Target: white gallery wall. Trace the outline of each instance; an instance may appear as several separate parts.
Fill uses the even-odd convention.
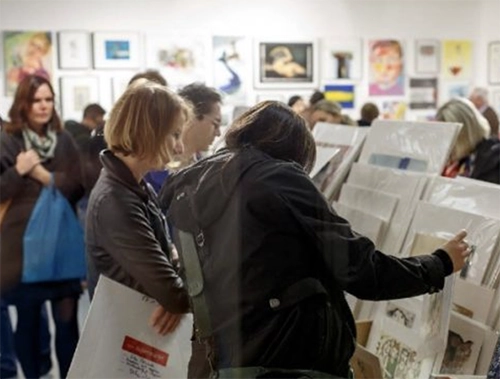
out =
[[[80,0],[0,0],[0,31],[49,30],[55,32],[68,30],[105,31],[138,31],[141,36],[140,70],[147,68],[145,58],[148,33],[170,33],[187,36],[203,36],[208,39],[215,35],[249,36],[257,40],[287,39],[358,38],[363,41],[366,56],[366,40],[371,39],[399,39],[405,42],[405,62],[407,78],[415,77],[413,49],[416,39],[447,39],[470,40],[474,43],[474,76],[469,85],[487,85],[487,49],[489,41],[500,40],[500,0],[250,0]],[[100,103],[108,110],[112,104],[112,77],[128,78],[138,70],[60,70],[54,58],[54,84],[63,76],[81,76],[92,75],[99,78]],[[368,100],[367,64],[363,64],[363,79],[352,82],[356,87],[356,108],[349,113],[355,118],[363,102]],[[249,102],[279,92],[286,98],[295,93],[309,95],[313,89],[256,90],[250,84],[249,93]],[[5,117],[13,99],[5,96],[3,47],[0,63],[0,114]],[[489,87],[491,91],[500,91],[500,85]],[[56,38],[53,34],[53,43],[56,49]],[[209,85],[212,78],[206,78]]]

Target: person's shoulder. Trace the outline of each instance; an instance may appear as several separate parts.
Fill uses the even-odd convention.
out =
[[[8,132],[4,130],[3,129],[0,133],[0,142],[2,146],[2,147],[15,145],[20,147],[23,145],[22,142],[22,134],[19,132]]]
[[[294,162],[277,159],[267,156],[267,158],[256,161],[246,178],[247,183],[252,183],[259,186],[264,190],[276,193],[283,193],[293,188],[309,190],[313,188],[314,185],[305,171],[298,163]]]

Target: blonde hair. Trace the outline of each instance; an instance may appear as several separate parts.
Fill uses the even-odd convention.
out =
[[[110,116],[104,127],[104,137],[109,149],[114,152],[132,156],[150,161],[163,166],[170,161],[173,154],[166,142],[168,136],[175,128],[188,122],[191,116],[191,109],[182,98],[164,86],[144,79],[140,79],[133,82],[118,100],[111,111]]]
[[[51,42],[45,32],[37,32],[30,37],[29,42],[35,44],[37,48],[39,48],[44,55],[48,53],[51,47]]]
[[[490,133],[490,128],[486,119],[478,112],[473,104],[468,100],[464,98],[457,98],[449,101],[439,108],[436,116],[436,120],[440,121],[461,123],[462,127],[451,153],[451,161],[459,160],[471,154],[475,149],[479,142],[488,137]]]
[[[324,99],[319,101],[313,105],[313,111],[320,110],[330,114],[334,116],[341,116],[342,107],[336,102],[329,100]]]

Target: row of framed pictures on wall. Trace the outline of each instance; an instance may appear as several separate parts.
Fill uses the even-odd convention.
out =
[[[381,118],[405,120],[409,117],[408,112],[417,112],[420,119],[432,118],[439,105],[454,97],[467,97],[472,87],[471,82],[440,81],[436,78],[410,78],[408,96],[404,98],[390,98],[386,97],[375,99],[381,110]],[[90,103],[98,102],[105,106],[112,105],[125,90],[131,76],[110,76],[106,77],[95,75],[67,75],[59,78],[60,108],[64,119],[81,119],[83,108]],[[360,106],[360,101],[364,101],[358,87],[354,84],[335,83],[337,84],[326,84],[318,88],[324,91],[326,99],[338,102],[344,110],[350,113]],[[258,102],[266,100],[274,100],[281,101],[286,103],[293,92],[283,90],[273,91],[264,90],[256,92],[254,97],[248,96],[245,102],[238,105],[250,106]],[[490,103],[500,115],[500,88],[490,92]],[[295,93],[307,98],[312,92],[303,90]],[[229,105],[234,104],[224,99],[224,103]]]
[[[342,80],[360,81],[367,76],[368,96],[404,96],[408,74],[423,75],[453,81],[470,81],[474,79],[473,64],[474,43],[469,40],[448,40],[416,39],[413,44],[397,39],[332,38],[283,40],[275,39],[258,40],[243,36],[212,36],[208,37],[190,36],[166,32],[160,33],[114,32],[58,31],[55,39],[51,31],[3,31],[3,38],[6,78],[6,96],[12,96],[18,83],[26,74],[35,73],[52,78],[54,56],[57,51],[58,70],[139,70],[145,67],[159,70],[174,88],[196,81],[202,81],[215,86],[234,100],[242,98],[249,88],[264,89],[285,88],[292,89],[317,88],[319,83]],[[488,44],[488,78],[491,85],[500,84],[500,41],[493,41]]]

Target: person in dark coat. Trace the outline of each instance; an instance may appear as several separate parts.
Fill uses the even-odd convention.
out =
[[[474,89],[471,93],[469,99],[483,116],[487,120],[490,127],[490,136],[498,138],[500,137],[499,132],[499,119],[497,114],[493,108],[489,105],[488,100],[488,89],[479,87]]]
[[[43,187],[49,185],[52,177],[56,187],[66,198],[73,207],[83,194],[79,155],[73,139],[63,128],[54,106],[55,95],[49,80],[38,76],[33,75],[25,77],[18,87],[9,114],[10,122],[4,126],[0,136],[0,202],[11,201],[1,225],[1,251],[0,258],[2,298],[16,305],[18,317],[15,339],[17,354],[26,377],[38,378],[42,372],[40,354],[40,339],[35,337],[39,335],[40,325],[40,312],[45,301],[50,300],[56,329],[56,351],[61,377],[66,376],[78,339],[78,326],[77,317],[78,299],[81,293],[80,279],[38,283],[20,283],[23,264],[23,236],[35,204]]]
[[[462,231],[431,255],[400,259],[377,251],[372,241],[352,230],[348,222],[336,214],[308,176],[315,159],[315,143],[304,119],[280,102],[263,102],[249,110],[232,125],[225,136],[227,148],[173,175],[160,193],[161,206],[168,209],[168,217],[174,228],[174,241],[182,259],[186,256],[185,232],[194,238],[202,273],[202,283],[197,283],[203,290],[213,335],[203,340],[198,333],[195,337],[206,343],[211,368],[228,377],[237,373],[230,368],[253,367],[311,370],[345,378],[349,376],[349,363],[355,348],[355,322],[344,296],[344,291],[366,300],[386,300],[437,292],[443,288],[445,277],[461,269],[470,250],[464,239],[466,232]],[[204,376],[192,376],[188,371],[188,377],[209,377],[209,369]],[[197,321],[197,311],[195,307],[193,316]]]
[[[87,210],[85,239],[88,268],[88,284],[89,294],[92,300],[100,274],[153,298],[160,304],[152,316],[153,324],[161,334],[174,330],[181,318],[189,309],[188,297],[183,282],[178,275],[173,264],[165,226],[165,218],[158,208],[155,192],[142,180],[148,171],[165,166],[174,154],[182,153],[181,135],[183,126],[189,115],[189,109],[181,98],[162,85],[144,79],[140,79],[131,84],[116,103],[104,128],[104,138],[109,148],[100,154],[103,169],[90,196]]]

